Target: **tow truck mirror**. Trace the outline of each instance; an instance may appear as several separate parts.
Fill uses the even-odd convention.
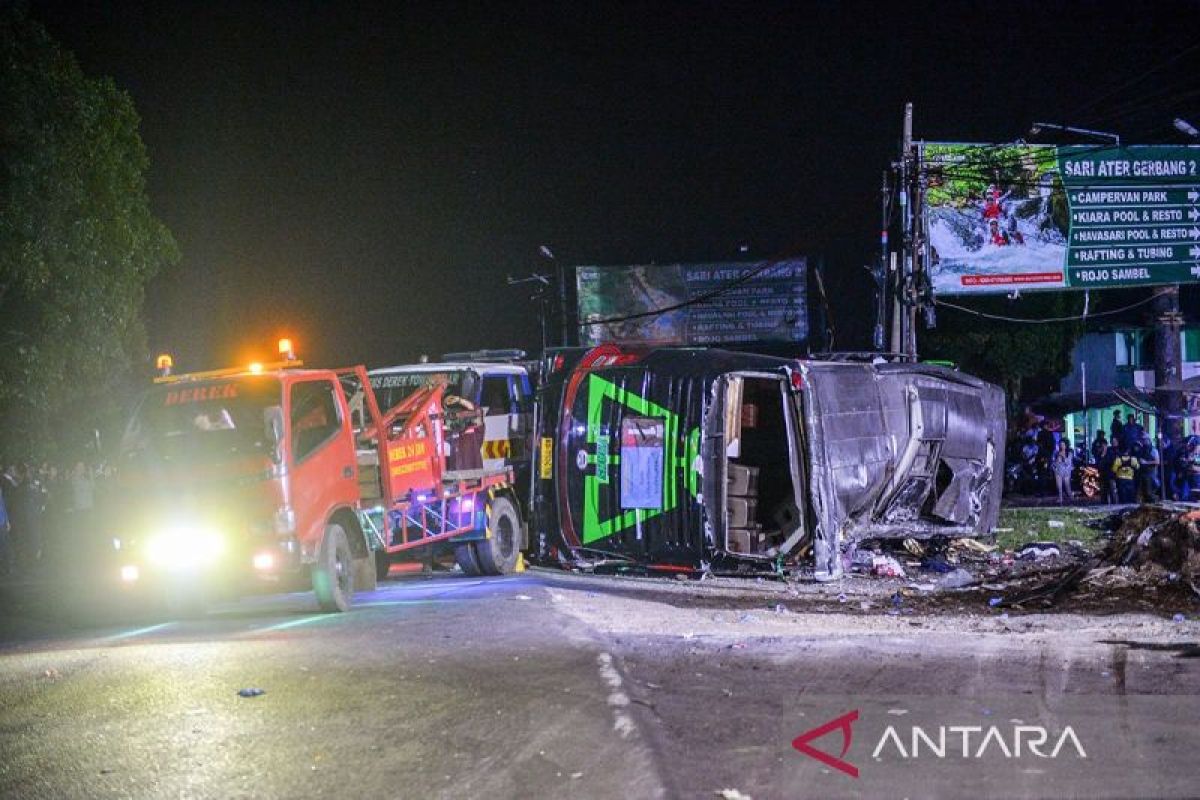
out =
[[[276,464],[282,463],[283,459],[284,421],[282,406],[270,406],[264,410],[264,426],[268,442],[270,446],[270,454],[272,461]]]

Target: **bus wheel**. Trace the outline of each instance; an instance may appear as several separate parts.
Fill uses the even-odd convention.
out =
[[[515,507],[509,498],[501,496],[496,498],[492,503],[489,516],[490,537],[476,543],[480,564],[485,574],[498,575],[510,574],[515,571],[520,557],[520,540],[521,530],[520,519]]]
[[[327,612],[344,612],[350,608],[353,595],[353,563],[352,554],[343,528],[335,523],[331,523],[326,528],[316,563],[312,566],[312,578],[313,586],[321,610]]]

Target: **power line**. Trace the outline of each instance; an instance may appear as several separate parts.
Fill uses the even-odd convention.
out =
[[[1076,118],[1099,105],[1110,98],[1136,84],[1160,70],[1174,63],[1190,53],[1200,49],[1200,43],[1196,43],[1183,49],[1164,61],[1144,71],[1097,98],[1081,106],[1071,113],[1070,117]]]
[[[1093,318],[1119,314],[1146,304],[1154,300],[1159,295],[1157,291],[1149,297],[1123,307],[1107,311],[1088,313],[1064,317],[1044,318],[1040,319],[1018,318],[984,312],[935,298],[933,302],[938,305],[992,320],[1024,324],[1054,324],[1077,321],[1082,321]]]

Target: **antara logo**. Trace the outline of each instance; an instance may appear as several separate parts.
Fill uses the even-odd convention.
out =
[[[1055,759],[1063,755],[1086,759],[1087,755],[1079,738],[1070,725],[1055,733],[1043,726],[1018,724],[1015,720],[1010,728],[954,725],[929,728],[913,725],[903,733],[891,724],[882,733],[872,753],[874,759],[890,754],[906,759],[928,758],[941,759],[955,758],[978,759],[990,754],[1012,759],[1031,757]],[[800,734],[791,744],[798,751],[853,778],[859,778],[859,769],[845,758],[853,742],[853,724],[859,720],[860,711],[856,709]],[[841,731],[841,749],[838,755],[815,748],[812,742],[836,731]]]
[[[859,719],[859,711],[856,709],[826,723],[801,734],[792,741],[792,746],[800,752],[817,760],[854,778],[859,778],[859,771],[857,767],[843,759],[852,744],[853,731],[851,726]],[[840,755],[836,757],[811,746],[810,742],[836,730],[840,730],[842,734],[842,746]]]

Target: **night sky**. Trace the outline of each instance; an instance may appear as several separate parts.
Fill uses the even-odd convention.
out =
[[[794,3],[755,6],[737,3],[551,5],[485,4],[304,2],[107,2],[30,2],[31,14],[78,57],[86,73],[110,75],[131,94],[143,119],[152,207],[179,240],[183,262],[151,285],[146,308],[151,347],[173,351],[181,368],[202,369],[269,355],[276,335],[291,334],[309,363],[382,365],[458,349],[537,345],[537,315],[526,288],[505,286],[505,276],[554,269],[536,253],[544,243],[567,265],[726,260],[788,255],[825,256],[839,347],[865,348],[870,325],[869,278],[862,268],[876,248],[881,173],[896,155],[904,101],[914,101],[918,139],[997,142],[1025,136],[1033,120],[1118,131],[1127,142],[1177,142],[1170,120],[1181,115],[1200,127],[1200,50],[1155,69],[1200,39],[1198,3]]]

